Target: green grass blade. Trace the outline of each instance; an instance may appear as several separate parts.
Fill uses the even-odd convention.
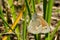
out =
[[[13,4],[13,0],[8,0],[8,3],[10,7],[12,16],[14,21],[16,20],[16,14],[15,9]]]
[[[43,15],[45,20],[47,21],[47,15],[46,11],[47,5],[47,0],[43,0],[43,9],[44,15]]]
[[[41,35],[39,34],[35,34],[34,38],[35,36],[35,40],[41,40]]]
[[[55,0],[49,0],[48,3],[48,7],[46,11],[47,11],[47,21],[50,26],[51,23],[51,18],[52,12],[52,8],[54,1]]]
[[[33,0],[31,0],[32,9],[33,13],[36,12],[35,5],[35,1]]]
[[[57,24],[56,28],[54,30],[51,35],[51,40],[52,40],[58,30],[58,29],[60,26],[60,20]]]
[[[16,14],[13,3],[13,0],[8,0],[8,2],[11,8],[11,12],[13,20],[15,21],[16,19]],[[16,30],[14,27],[15,31],[15,32],[18,38],[18,40],[21,40],[20,35],[20,33],[19,26],[16,26]]]
[[[7,32],[9,30],[7,29],[8,26],[11,29],[10,27],[4,18],[4,15],[3,15],[2,9],[0,4],[0,16],[4,23],[4,26],[6,29],[5,32]],[[9,37],[8,38],[9,38]],[[10,39],[9,40],[10,40]]]
[[[52,40],[54,37],[56,33],[57,32],[60,25],[60,21],[58,22],[56,27],[52,33],[52,34],[49,33],[47,38],[44,39],[46,40]],[[50,35],[51,35],[51,36],[50,37]]]
[[[4,23],[4,26],[7,28],[8,27],[13,31],[6,21],[5,20],[1,7],[0,5],[0,16]],[[7,31],[7,30],[6,29],[6,31]]]
[[[50,32],[49,34],[48,32],[47,37],[45,37],[45,40],[51,40]]]
[[[22,40],[19,28],[18,24],[16,27],[17,27],[15,30],[15,32],[17,36],[18,40]]]
[[[48,23],[50,26],[51,22],[50,24],[51,20],[52,11],[53,1],[55,0],[48,0],[48,2],[47,4],[47,0],[43,0],[43,6],[44,14],[44,18]],[[45,40],[51,40],[50,35],[50,33],[46,34],[48,35],[48,39],[46,36]]]
[[[26,22],[27,12],[27,11],[24,11],[23,18],[24,18],[23,25],[23,40],[28,40],[26,39],[27,35],[26,36],[27,33],[26,29],[27,27],[26,23],[27,24]]]
[[[25,0],[26,5],[28,12],[28,13],[30,20],[32,17],[30,10],[30,9],[29,5],[28,0]]]

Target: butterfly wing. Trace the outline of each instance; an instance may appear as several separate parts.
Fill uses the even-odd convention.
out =
[[[27,31],[30,33],[35,34],[39,34],[41,32],[41,26],[39,21],[35,20],[31,20],[29,26],[27,27]],[[39,25],[40,27],[38,27]]]
[[[50,27],[49,27],[47,22],[41,17],[40,18],[40,24],[42,25],[41,29],[41,33],[46,33],[50,32]]]
[[[42,33],[46,33],[50,32],[50,28],[45,20],[40,16],[38,16],[35,14],[34,16],[33,14],[32,20],[30,22],[28,28],[27,26],[27,30],[29,33],[36,34]]]

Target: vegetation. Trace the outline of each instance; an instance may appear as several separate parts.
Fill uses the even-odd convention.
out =
[[[22,5],[20,5],[21,6],[18,13],[16,12],[14,4],[13,4],[13,0],[7,0],[8,4],[7,6],[9,5],[10,8],[9,9],[10,9],[10,13],[12,15],[12,20],[11,21],[12,21],[11,27],[7,20],[10,20],[7,18],[8,16],[6,16],[6,20],[4,14],[6,14],[6,15],[9,14],[9,13],[6,12],[6,13],[3,12],[2,4],[0,4],[0,18],[2,19],[5,30],[3,33],[0,33],[0,37],[5,33],[7,33],[7,34],[15,34],[17,38],[17,40],[29,40],[27,39],[28,38],[28,35],[29,33],[27,32],[27,28],[29,24],[31,19],[32,19],[32,16],[34,13],[36,13],[36,7],[35,6],[36,5],[36,2],[37,2],[37,4],[40,4],[41,3],[41,0],[37,0],[37,1],[36,0],[24,0],[24,1]],[[47,1],[47,0],[43,0],[43,17],[44,17],[44,19],[45,19],[49,26],[51,25],[52,9],[54,3],[54,0],[49,0]],[[53,40],[54,37],[56,33],[57,32],[60,25],[60,21],[59,20],[56,26],[52,33],[48,33],[45,35],[45,40]],[[34,34],[35,40],[41,40],[41,34]],[[10,35],[6,35],[4,37],[2,37],[2,40],[11,40],[11,38]],[[18,24],[20,23],[22,25],[22,28],[20,28],[20,26]],[[22,33],[20,33],[21,31],[20,29],[22,29]],[[22,23],[21,23],[21,20],[22,20]],[[18,14],[18,17],[17,14]],[[27,16],[29,16],[27,17]],[[27,19],[27,18],[29,18]],[[21,2],[21,1],[20,1]],[[33,13],[33,14],[32,14]],[[28,21],[27,21],[28,20]],[[20,21],[20,22],[19,21]]]

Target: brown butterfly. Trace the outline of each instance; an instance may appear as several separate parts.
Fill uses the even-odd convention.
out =
[[[33,15],[28,27],[27,26],[27,30],[29,33],[36,34],[42,33],[46,33],[50,32],[50,28],[48,24],[43,18],[41,15],[37,15],[37,13],[36,13]]]

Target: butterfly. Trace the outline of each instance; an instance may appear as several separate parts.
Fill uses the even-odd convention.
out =
[[[27,30],[29,33],[36,34],[42,33],[46,33],[50,32],[50,28],[48,24],[43,18],[43,17],[39,15],[38,16],[36,12],[34,15],[33,15],[28,27],[27,26]]]

